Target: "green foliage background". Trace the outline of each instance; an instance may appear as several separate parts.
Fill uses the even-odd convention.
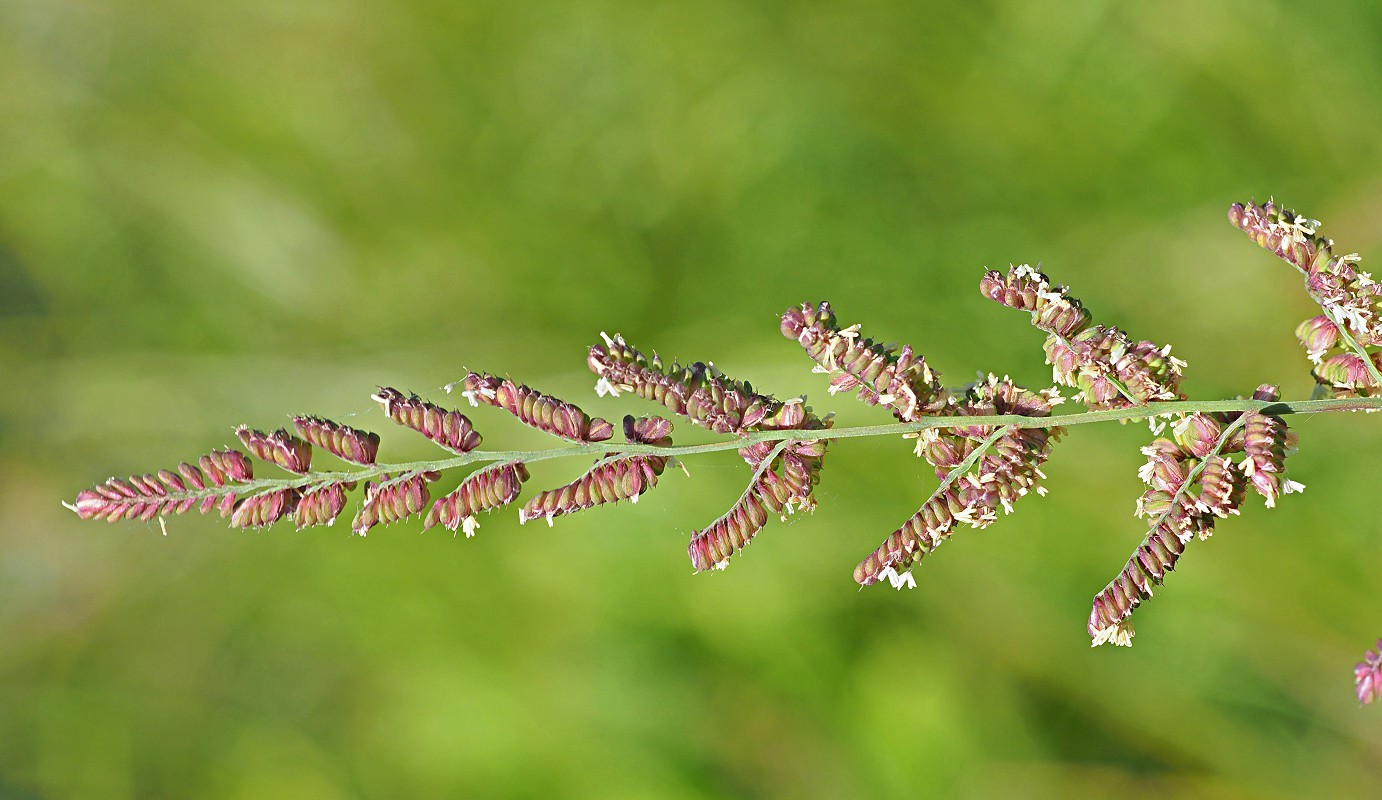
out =
[[[1382,255],[1382,5],[1263,2],[682,3],[635,0],[500,2],[227,2],[0,0],[0,647],[0,798],[463,797],[1366,796],[1382,777],[1382,710],[1356,707],[1350,668],[1382,627],[1377,598],[1382,418],[1303,418],[1293,472],[1310,490],[1266,514],[1258,503],[1193,550],[1140,618],[1133,650],[1088,649],[1088,601],[1120,567],[1142,534],[1132,513],[1145,426],[1076,429],[1049,464],[1051,494],[987,531],[963,534],[919,569],[916,591],[855,590],[850,569],[930,492],[925,469],[898,440],[847,441],[831,451],[815,516],[772,525],[725,574],[691,576],[684,540],[731,503],[748,476],[733,457],[694,460],[636,506],[595,510],[546,528],[493,517],[471,541],[399,524],[359,540],[344,528],[228,532],[216,518],[110,525],[81,524],[58,503],[106,476],[165,466],[229,442],[232,424],[279,425],[287,413],[313,411],[381,431],[395,459],[429,452],[385,423],[367,396],[381,382],[435,395],[466,366],[503,372],[611,415],[651,410],[635,399],[594,400],[583,350],[604,329],[681,359],[703,359],[782,396],[804,393],[851,425],[888,419],[826,388],[774,320],[792,302],[825,299],[872,335],[914,343],[955,384],[988,369],[1044,386],[1038,333],[974,291],[982,267],[1038,260],[1105,321],[1177,347],[1192,397],[1223,398],[1275,381],[1289,398],[1309,395],[1307,366],[1290,333],[1312,311],[1293,274],[1225,224],[1227,203],[1276,194],[1375,266]],[[541,444],[496,414],[475,414],[493,447]],[[534,485],[563,482],[581,465],[541,465]]]

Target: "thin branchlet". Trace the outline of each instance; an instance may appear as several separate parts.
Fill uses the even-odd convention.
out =
[[[1041,348],[1054,385],[1028,388],[991,374],[965,386],[945,386],[920,352],[862,337],[859,324],[840,325],[829,302],[802,303],[781,314],[779,331],[800,346],[828,380],[828,393],[846,392],[895,416],[896,423],[834,428],[831,414],[817,414],[802,398],[780,399],[703,361],[678,362],[640,351],[615,334],[590,347],[586,357],[600,395],[632,394],[723,438],[706,444],[675,445],[669,418],[625,416],[622,442],[614,442],[615,426],[571,403],[496,374],[469,372],[454,385],[471,404],[502,408],[516,421],[564,440],[561,446],[535,451],[480,450],[481,436],[465,414],[386,386],[371,395],[387,418],[449,451],[443,458],[395,463],[382,459],[380,435],[312,414],[292,417],[294,432],[238,426],[234,432],[245,450],[218,450],[168,469],[107,480],[78,494],[68,507],[83,519],[122,520],[217,512],[236,528],[264,528],[289,519],[299,528],[332,525],[358,496],[349,529],[360,537],[380,526],[420,517],[424,531],[437,526],[472,537],[480,515],[519,503],[532,464],[563,457],[593,457],[594,463],[570,483],[536,492],[517,508],[519,521],[553,519],[624,501],[634,502],[658,486],[668,466],[688,456],[736,449],[748,468],[748,485],[726,512],[690,534],[686,551],[695,570],[723,569],[777,517],[813,508],[829,443],[858,437],[903,435],[936,474],[937,482],[919,508],[853,569],[856,583],[913,587],[918,563],[963,526],[986,529],[1028,494],[1046,494],[1042,469],[1064,431],[1079,424],[1146,419],[1162,435],[1146,446],[1137,516],[1147,522],[1142,541],[1117,576],[1095,596],[1087,625],[1092,643],[1132,644],[1131,617],[1175,567],[1189,542],[1210,537],[1218,521],[1237,515],[1251,489],[1269,506],[1304,487],[1286,473],[1297,440],[1286,419],[1301,413],[1382,410],[1382,286],[1360,268],[1357,254],[1338,255],[1315,221],[1270,202],[1233,205],[1228,219],[1251,238],[1297,270],[1321,312],[1295,327],[1317,389],[1312,400],[1282,401],[1275,386],[1262,385],[1247,399],[1189,401],[1181,388],[1186,365],[1166,345],[1132,338],[1120,328],[1101,323],[1065,288],[1027,264],[983,273],[978,286],[983,297],[1026,314],[1046,338]],[[1382,697],[1382,640],[1354,669],[1360,703]],[[346,468],[326,471],[313,459],[314,446],[334,455]],[[430,485],[463,470],[455,487],[433,500]],[[1086,410],[1056,414],[1063,387]],[[253,458],[287,472],[257,476]]]

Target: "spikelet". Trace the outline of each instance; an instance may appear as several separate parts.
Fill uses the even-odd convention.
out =
[[[1310,361],[1317,365],[1312,372],[1324,395],[1340,397],[1375,396],[1382,394],[1382,351],[1368,349],[1382,345],[1382,286],[1368,273],[1357,268],[1361,259],[1357,254],[1335,255],[1332,240],[1317,234],[1320,223],[1270,202],[1263,204],[1233,204],[1229,210],[1229,221],[1249,235],[1251,239],[1303,273],[1307,292],[1325,313],[1299,324],[1295,332]]]
[[[1273,200],[1263,204],[1250,203],[1246,205],[1236,203],[1231,205],[1228,212],[1229,221],[1249,235],[1255,242],[1305,274],[1317,268],[1319,259],[1331,256],[1332,241],[1317,235],[1319,220],[1312,220],[1276,205]]]
[[[982,529],[996,521],[1000,513],[1010,513],[1018,499],[1032,492],[1043,494],[1041,467],[1049,456],[1051,447],[1064,431],[1054,426],[1048,429],[1010,428],[993,442],[989,451],[979,457],[973,468],[930,496],[915,513],[854,568],[854,580],[864,586],[887,579],[896,588],[916,586],[909,570],[951,536],[960,523]],[[1049,416],[1054,393],[1031,392],[1008,379],[991,376],[966,388],[963,399],[950,410],[957,416],[1015,415],[1037,417]],[[919,438],[918,449],[936,468],[937,476],[944,481],[993,433],[991,425],[953,427],[948,433],[928,428]]]
[[[293,420],[295,427],[301,436],[309,443],[324,449],[341,459],[359,465],[371,465],[375,463],[380,442],[378,434],[360,430],[316,416],[294,416]]]
[[[1094,410],[1127,408],[1155,401],[1184,399],[1179,390],[1184,362],[1170,355],[1170,346],[1161,346],[1149,341],[1133,341],[1121,329],[1091,324],[1089,312],[1061,286],[1053,286],[1043,273],[1027,265],[1011,267],[1006,275],[990,269],[981,281],[981,294],[1000,304],[1031,313],[1033,325],[1048,333],[1045,349],[1048,364],[1052,365],[1054,379],[1058,384],[1079,389],[1074,399]]]
[[[381,483],[366,483],[364,500],[352,521],[352,532],[365,537],[369,529],[379,524],[389,524],[420,513],[427,505],[429,498],[427,483],[438,477],[436,472],[414,472],[398,478],[387,478]]]
[[[424,531],[439,524],[453,532],[462,527],[467,538],[471,537],[479,526],[475,518],[478,513],[489,511],[511,504],[518,498],[523,483],[530,475],[522,462],[511,462],[499,464],[471,474],[456,489],[437,500],[427,514],[424,524]]]
[[[482,438],[474,429],[468,418],[460,412],[446,409],[421,399],[415,394],[405,395],[397,389],[381,386],[372,397],[395,422],[418,432],[435,443],[455,453],[463,454],[474,449],[480,445]]]
[[[1084,329],[1089,324],[1090,316],[1077,299],[1067,295],[1067,286],[1053,286],[1045,275],[1026,264],[1010,268],[1006,275],[995,270],[987,270],[980,283],[980,292],[989,299],[1011,308],[1031,313],[1033,326],[1062,337],[1069,337]]]
[[[693,533],[688,549],[688,555],[696,571],[726,568],[731,555],[747,546],[773,515],[784,515],[797,510],[814,508],[813,489],[819,478],[820,467],[827,447],[827,440],[788,442],[770,463],[765,463],[777,448],[774,444],[765,449],[760,442],[740,449],[740,455],[755,468],[755,477],[736,503],[724,514],[702,529]],[[816,419],[817,429],[828,427],[827,422]]]
[[[213,486],[220,487],[229,482],[244,482],[253,479],[253,464],[241,451],[231,450],[216,450],[199,458],[199,464],[204,473],[205,478]],[[180,473],[198,488],[203,488],[196,480],[197,469],[188,464],[184,463],[179,466]]]
[[[529,426],[571,441],[582,442],[597,442],[609,440],[614,432],[611,424],[600,418],[591,418],[577,406],[499,377],[482,373],[470,372],[458,384],[463,386],[463,395],[473,405],[485,404],[502,408]]]
[[[532,519],[545,518],[550,526],[554,518],[596,506],[628,499],[635,504],[640,496],[655,486],[669,459],[655,455],[634,455],[614,460],[603,460],[572,482],[556,489],[543,491],[529,501],[519,513],[520,524]],[[630,415],[623,420],[625,439],[632,443],[671,446],[671,422],[659,417],[649,417],[636,420]]]
[[[237,503],[231,516],[230,525],[237,528],[259,528],[268,527],[293,512],[299,497],[299,490],[291,488],[269,491],[246,498]]]
[[[797,341],[817,364],[816,371],[831,375],[830,394],[857,389],[859,398],[869,405],[884,405],[901,421],[912,421],[922,416],[936,414],[947,406],[949,398],[935,373],[921,355],[914,353],[909,344],[899,350],[860,336],[858,324],[842,329],[838,325],[828,302],[823,302],[814,307],[808,303],[787,310],[781,317],[781,331],[785,337]]]
[[[1382,696],[1382,639],[1378,639],[1376,645],[1376,649],[1367,651],[1363,661],[1357,663],[1354,668],[1355,688],[1359,704],[1370,704]]]
[[[195,509],[204,514],[216,508],[224,517],[230,514],[238,498],[233,486],[223,491],[217,490],[253,479],[252,463],[239,450],[212,451],[199,459],[200,467],[183,461],[176,470],[159,470],[156,474],[134,475],[125,480],[113,478],[88,490],[79,492],[73,504],[64,504],[83,519],[103,519],[113,522],[123,519],[149,520],[155,516],[179,514]]]
[[[269,434],[240,425],[234,432],[251,454],[261,459],[277,465],[288,471],[300,474],[309,472],[312,453],[310,444],[282,429]]]
[[[344,508],[346,501],[346,491],[354,486],[341,482],[329,482],[312,487],[301,495],[293,514],[294,521],[298,528],[322,525],[331,526]]]
[[[1283,459],[1290,439],[1280,418],[1256,412],[1188,415],[1173,426],[1174,439],[1158,438],[1141,451],[1148,457],[1138,476],[1150,487],[1138,501],[1137,516],[1149,519],[1149,531],[1119,574],[1094,598],[1087,628],[1095,646],[1108,642],[1130,647],[1134,633],[1130,616],[1175,567],[1186,545],[1194,538],[1206,539],[1213,534],[1216,520],[1238,514],[1250,484],[1273,505],[1278,492],[1302,491],[1304,486],[1284,479]],[[1277,388],[1263,384],[1253,393],[1253,399],[1272,402],[1277,396]],[[1241,466],[1225,456],[1240,452],[1245,453]]]
[[[750,383],[733,380],[705,362],[695,362],[685,368],[675,362],[666,366],[658,355],[647,356],[626,343],[621,336],[602,334],[604,342],[590,347],[587,364],[598,377],[596,389],[599,394],[617,395],[627,391],[645,399],[660,403],[670,411],[714,432],[740,434],[755,430],[799,428],[806,420],[805,410],[799,402],[783,402],[755,391]]]

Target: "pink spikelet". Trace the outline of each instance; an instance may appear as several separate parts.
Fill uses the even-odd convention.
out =
[[[472,537],[479,526],[476,516],[480,513],[494,510],[511,504],[519,497],[523,484],[530,476],[524,464],[520,462],[499,464],[476,472],[467,477],[456,489],[435,501],[425,519],[424,530],[440,525],[453,532],[463,528],[466,538]]]
[[[464,388],[462,393],[472,405],[486,404],[502,408],[527,425],[567,440],[579,442],[597,442],[609,440],[614,433],[611,424],[600,418],[591,418],[575,405],[541,393],[533,389],[493,375],[471,372],[458,383]]]
[[[234,484],[245,483],[253,478],[252,463],[239,451],[214,451],[201,457],[198,466],[185,462],[180,464],[176,470],[163,469],[154,474],[134,475],[126,479],[112,478],[101,484],[78,493],[74,503],[66,506],[83,519],[102,519],[113,522],[125,519],[149,520],[156,516],[182,514],[194,509],[204,514],[216,508],[224,517],[230,514],[237,500]]]
[[[831,375],[830,393],[858,390],[859,399],[870,405],[884,405],[901,421],[911,421],[923,416],[937,414],[949,404],[949,396],[940,383],[938,374],[931,369],[924,358],[907,346],[897,349],[860,336],[858,324],[840,329],[829,303],[822,302],[814,306],[808,302],[787,310],[781,317],[781,331],[784,336],[797,342],[817,364],[816,371]]]
[[[345,461],[360,465],[370,465],[374,463],[377,456],[380,440],[378,434],[360,430],[323,418],[312,416],[294,416],[293,421],[296,429],[307,442],[322,448]]]
[[[603,460],[572,482],[559,488],[543,491],[529,501],[519,512],[520,523],[544,517],[551,525],[554,518],[600,505],[627,500],[636,503],[641,495],[655,487],[669,459],[664,456],[639,454],[613,460]],[[624,420],[625,437],[630,443],[671,446],[671,422],[659,417],[650,417],[637,420],[627,415]]]
[[[456,453],[462,454],[477,448],[483,439],[474,429],[469,419],[458,411],[450,410],[423,400],[414,394],[406,395],[394,388],[381,387],[372,397],[395,422],[416,431],[440,446]]]
[[[291,488],[266,492],[246,498],[237,503],[231,516],[230,525],[237,528],[263,528],[271,525],[292,513],[298,502],[299,490]]]
[[[415,472],[399,478],[390,478],[381,483],[372,482],[366,485],[365,498],[352,522],[352,532],[364,537],[370,529],[379,524],[389,524],[421,513],[428,503],[429,495],[427,484],[438,477],[435,472]]]
[[[278,465],[284,469],[297,474],[306,474],[310,468],[312,452],[311,447],[307,442],[281,429],[269,434],[241,425],[234,432],[251,454],[262,460]]]
[[[1356,692],[1360,704],[1370,704],[1382,696],[1382,639],[1378,639],[1376,650],[1370,650],[1365,653],[1364,660],[1356,664],[1354,669]]]

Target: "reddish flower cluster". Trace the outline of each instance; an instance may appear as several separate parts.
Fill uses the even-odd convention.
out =
[[[755,467],[755,477],[741,497],[728,511],[705,528],[693,533],[687,553],[695,570],[724,569],[731,555],[747,546],[773,515],[785,515],[797,510],[814,508],[812,490],[817,482],[827,443],[824,439],[788,443],[774,455],[778,448],[768,443],[759,443],[740,449],[740,454]]]
[[[1076,299],[1068,296],[1066,286],[1052,286],[1045,274],[1027,265],[1011,267],[1006,275],[990,269],[981,281],[981,294],[996,302],[1031,314],[1033,325],[1048,333],[1045,350],[1056,383],[1079,389],[1074,399],[1094,410],[1127,408],[1155,401],[1184,399],[1179,390],[1184,362],[1170,355],[1170,345],[1159,346],[1149,341],[1133,342],[1124,331],[1117,328],[1090,324],[1090,315]]]
[[[463,394],[472,405],[486,404],[502,408],[529,426],[571,441],[582,442],[599,442],[611,439],[613,432],[612,425],[603,419],[590,417],[575,405],[543,394],[535,390],[492,375],[470,372],[459,383],[463,388]]]
[[[386,478],[381,482],[368,482],[365,487],[365,497],[352,522],[352,532],[362,536],[367,535],[368,530],[379,524],[389,524],[421,513],[428,503],[430,495],[426,484],[439,478],[436,472],[423,471],[411,473],[397,478]]]
[[[469,418],[457,411],[449,410],[423,400],[415,394],[405,395],[397,389],[382,386],[372,397],[395,422],[418,432],[435,443],[454,452],[463,454],[480,446],[481,436],[474,430]]]
[[[1033,491],[1044,495],[1042,466],[1063,429],[1053,428],[1010,428],[994,441],[989,451],[981,455],[971,469],[928,498],[922,507],[855,568],[854,580],[864,586],[886,579],[896,588],[916,586],[910,570],[927,554],[949,538],[959,523],[983,529],[997,520],[999,511],[1010,514],[1017,499]],[[1006,378],[1000,380],[991,374],[985,381],[966,388],[963,400],[952,411],[961,416],[1008,414],[1039,417],[1050,416],[1051,395],[1026,390]],[[994,434],[991,426],[976,425],[953,428],[943,433],[936,429],[926,429],[918,443],[919,451],[936,467],[938,477],[945,479]]]
[[[230,526],[240,528],[261,528],[270,526],[294,511],[300,495],[299,490],[292,488],[285,488],[261,493],[244,499],[236,505],[231,516]]]
[[[202,515],[218,508],[223,516],[230,515],[238,498],[234,490],[214,491],[226,487],[228,483],[240,483],[253,479],[252,463],[239,450],[212,451],[199,459],[198,466],[183,461],[175,471],[163,469],[154,474],[136,475],[124,480],[115,477],[91,489],[79,492],[74,504],[67,506],[83,519],[103,519],[113,522],[123,519],[150,519],[157,515],[182,514],[196,507]]]
[[[307,442],[322,448],[345,461],[361,465],[370,465],[374,463],[377,456],[380,438],[377,434],[360,430],[322,418],[313,416],[294,416],[293,421],[296,429]]]
[[[655,455],[635,455],[608,461],[608,456],[574,481],[559,488],[543,491],[529,501],[519,512],[520,523],[544,517],[550,526],[554,518],[596,506],[627,499],[635,503],[642,494],[654,488],[669,459]],[[636,420],[630,416],[624,418],[625,439],[631,443],[670,446],[672,424],[662,417],[649,417]]]
[[[305,441],[281,429],[269,434],[241,425],[234,432],[248,450],[256,457],[279,466],[286,470],[298,474],[306,474],[310,468],[312,453],[311,446]]]
[[[695,424],[717,432],[744,435],[760,430],[822,430],[830,427],[830,420],[818,417],[799,400],[781,401],[756,391],[751,384],[730,378],[707,363],[696,362],[685,368],[675,362],[666,366],[658,355],[646,356],[617,336],[604,336],[604,342],[590,347],[588,365],[598,377],[597,392],[617,395],[624,390],[661,404]],[[818,481],[826,446],[823,440],[789,442],[770,463],[765,463],[775,447],[772,443],[758,443],[741,447],[740,454],[757,472],[740,499],[724,514],[702,530],[694,532],[687,551],[696,570],[726,567],[729,556],[747,545],[772,515],[815,507],[810,493]]]
[[[1334,255],[1332,241],[1317,234],[1320,223],[1270,202],[1264,204],[1232,205],[1228,219],[1258,243],[1303,273],[1307,291],[1325,313],[1300,323],[1295,332],[1315,368],[1312,374],[1331,396],[1376,396],[1382,392],[1382,350],[1370,349],[1382,346],[1382,285],[1358,267],[1358,254]]]
[[[347,500],[346,491],[354,488],[354,484],[343,482],[329,482],[312,487],[301,495],[294,511],[294,521],[298,528],[322,525],[331,526],[343,510]]]
[[[667,366],[658,355],[646,356],[628,344],[617,334],[612,337],[604,335],[604,343],[591,346],[587,364],[598,377],[597,393],[616,395],[626,390],[642,398],[663,404],[668,410],[712,431],[739,434],[755,430],[800,428],[806,419],[806,410],[797,402],[782,402],[754,391],[751,384],[731,379],[707,363],[695,362],[686,368],[675,362]]]
[[[916,354],[908,344],[898,350],[859,336],[859,324],[840,329],[828,302],[822,302],[813,307],[809,302],[788,310],[781,316],[781,331],[785,337],[797,341],[817,364],[816,371],[831,375],[830,394],[858,389],[860,399],[870,405],[883,404],[901,421],[912,421],[922,416],[938,414],[948,406],[950,399],[935,373],[920,354]]]
[[[453,532],[462,527],[467,538],[471,537],[479,526],[475,518],[478,513],[489,511],[509,505],[518,498],[524,481],[528,480],[529,474],[524,464],[520,462],[499,464],[471,474],[454,490],[436,501],[427,515],[424,524],[424,531],[439,524]]]
[[[1305,487],[1284,477],[1284,459],[1292,440],[1282,419],[1255,411],[1243,413],[1195,414],[1185,417],[1173,427],[1175,439],[1160,438],[1141,450],[1148,458],[1138,475],[1149,487],[1138,501],[1137,516],[1150,520],[1148,533],[1118,576],[1095,597],[1087,627],[1095,646],[1108,642],[1128,646],[1134,634],[1129,617],[1174,568],[1186,545],[1194,538],[1207,539],[1213,532],[1216,519],[1238,514],[1248,485],[1264,497],[1270,508],[1279,494],[1301,491]],[[1276,386],[1261,386],[1252,398],[1269,402],[1276,399]],[[1241,463],[1230,461],[1226,455],[1244,453]]]

